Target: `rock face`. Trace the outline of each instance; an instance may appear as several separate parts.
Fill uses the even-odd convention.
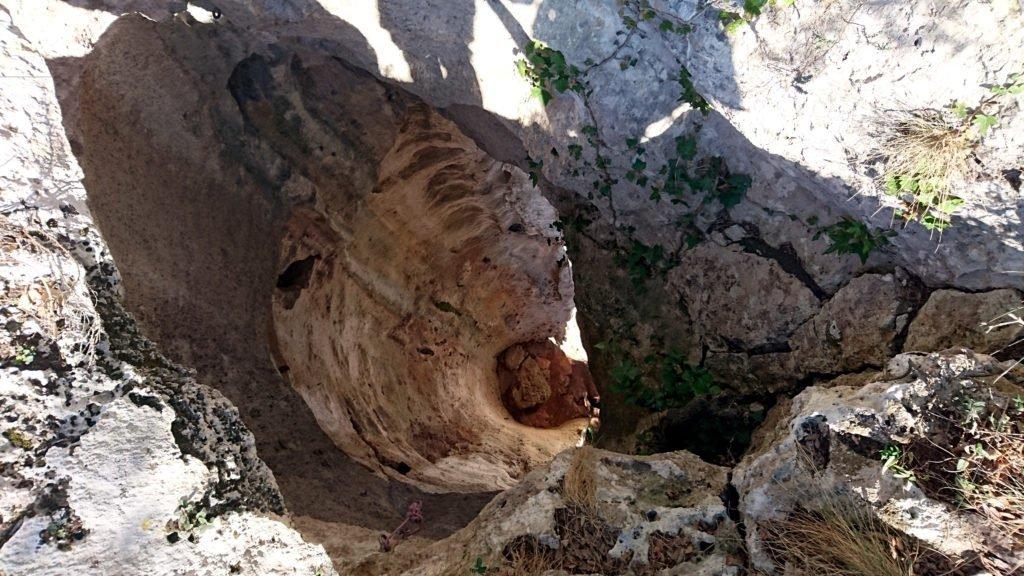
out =
[[[587,448],[561,453],[548,468],[529,474],[519,485],[495,498],[468,527],[444,541],[418,550],[371,557],[351,569],[354,574],[389,574],[426,575],[463,573],[481,565],[500,574],[541,574],[554,569],[560,574],[686,574],[715,575],[738,574],[739,556],[730,554],[738,543],[736,528],[728,513],[726,469],[707,464],[685,451],[648,457],[634,457]]]
[[[877,208],[893,202],[874,185],[879,166],[865,157],[880,144],[867,110],[942,108],[950,96],[971,105],[1013,74],[1022,18],[1011,2],[979,7],[964,2],[949,4],[948,17],[934,18],[924,6],[815,5],[802,11],[775,7],[726,35],[715,7],[679,2],[655,6],[655,17],[632,30],[634,3],[603,2],[583,9],[571,2],[420,5],[395,0],[369,9],[358,3],[225,1],[218,3],[219,19],[175,20],[162,3],[110,1],[80,14],[62,2],[12,3],[25,33],[49,56],[69,97],[62,103],[72,129],[87,132],[75,117],[82,105],[98,128],[140,118],[177,162],[187,161],[195,195],[185,206],[220,197],[230,213],[259,195],[245,219],[193,218],[200,236],[257,222],[234,249],[289,257],[272,228],[284,218],[284,206],[328,197],[327,188],[339,190],[328,209],[344,220],[355,190],[385,184],[367,170],[383,159],[395,126],[366,102],[399,93],[390,88],[367,95],[340,89],[326,77],[359,68],[408,91],[439,110],[492,158],[532,171],[568,233],[569,255],[587,282],[574,288],[586,342],[616,341],[632,361],[678,349],[693,362],[737,368],[744,377],[722,376],[731,391],[744,396],[781,388],[777,353],[798,348],[816,355],[795,331],[841,288],[866,271],[906,271],[929,286],[950,285],[975,289],[1020,286],[1021,246],[1010,232],[1020,225],[1012,174],[1020,168],[1019,107],[1000,104],[998,125],[976,151],[984,172],[958,192],[970,200],[940,243],[916,224],[900,232],[892,248],[874,252],[866,263],[824,252],[830,242],[814,232],[848,214],[882,228],[891,218]],[[724,176],[750,175],[751,186],[735,205],[714,201],[657,202],[627,174],[636,159],[632,138],[642,141],[648,172],[677,155],[678,138],[695,138],[698,166],[722,166]],[[593,91],[587,99],[568,90],[543,107],[512,64],[532,38],[544,41],[583,68]],[[178,290],[143,297],[141,285],[129,292],[129,304],[181,359],[208,367],[220,363],[210,342],[198,347],[179,323],[156,318],[185,317]],[[237,286],[207,285],[211,308],[220,309],[242,296],[256,315],[266,294],[243,288],[292,263],[232,256],[208,264],[240,279]],[[408,462],[427,449],[401,446],[411,435],[392,443],[393,422],[359,422],[365,433],[337,430],[332,437],[367,462],[370,443],[388,453],[387,460],[423,470],[422,482],[442,472]],[[115,16],[132,9],[169,25],[117,24],[104,44],[141,43],[137,58],[154,65],[132,76],[115,70],[129,52],[101,48],[84,76],[60,58],[88,53]],[[593,152],[576,153],[591,125],[598,131],[614,185],[606,196],[593,194]],[[783,368],[805,364],[797,380],[864,362],[785,356]],[[211,380],[282,384],[265,362],[245,357],[243,365],[262,364],[258,377],[211,369]],[[624,409],[604,411],[606,437],[628,436],[639,417]],[[714,110],[705,116],[678,101],[681,69]],[[596,382],[608,399],[610,372],[622,358],[593,358]],[[107,166],[106,145],[86,146],[76,138],[88,161]],[[96,203],[107,205],[111,226],[132,218],[97,192]],[[340,150],[335,137],[358,142],[366,167]],[[148,277],[189,274],[169,257]],[[133,190],[177,179],[170,173],[134,179]],[[56,16],[73,22],[58,36],[38,24]],[[984,37],[968,25],[966,14],[993,24]],[[947,29],[959,30],[971,49],[952,48]],[[102,117],[105,101],[125,101],[117,117]],[[177,132],[161,120],[181,114],[190,129]],[[147,269],[147,262],[122,253],[126,270]],[[366,117],[341,129],[348,105]],[[246,343],[263,332],[263,321],[246,325]],[[816,46],[814,29],[830,32],[835,43]],[[893,20],[918,23],[914,31],[891,31]],[[690,30],[684,35],[658,28],[662,20]],[[293,379],[309,398],[319,383]],[[148,241],[165,245],[174,231],[165,230]],[[170,48],[144,48],[158,34]],[[216,341],[240,330],[218,325]],[[241,184],[225,177],[243,164]],[[352,414],[337,404],[325,412]],[[236,402],[254,393],[229,393]],[[872,75],[859,66],[870,60]]]
[[[929,457],[928,445],[956,452],[961,446],[939,444],[951,438],[942,432],[943,406],[963,406],[968,399],[1013,398],[1022,388],[1005,380],[1005,367],[988,357],[965,352],[927,355],[899,354],[887,364],[884,378],[862,386],[810,387],[776,410],[772,423],[761,430],[753,448],[733,472],[733,481],[740,495],[739,509],[747,530],[747,549],[754,567],[770,572],[776,564],[765,548],[765,527],[802,507],[814,509],[836,493],[847,493],[870,504],[874,514],[899,531],[942,553],[974,563],[979,555],[992,568],[1013,566],[1020,561],[1021,545],[974,512],[963,509],[953,502],[955,490],[922,472],[909,482],[900,470],[914,469],[915,453],[919,464]],[[886,471],[878,453],[890,446],[902,446],[903,456]]]
[[[5,136],[0,151],[8,160],[2,177],[3,201],[0,302],[2,370],[0,374],[0,410],[4,415],[0,445],[0,572],[11,575],[56,575],[96,570],[122,574],[221,573],[294,574],[335,573],[322,547],[310,544],[276,515],[287,512],[272,473],[256,455],[255,442],[235,407],[214,389],[198,383],[192,373],[164,359],[119,306],[120,278],[84,203],[80,171],[59,131],[52,131],[57,102],[50,83],[31,80],[4,91],[0,101]],[[22,78],[48,78],[45,63],[6,18],[0,25],[0,59],[3,69]]]
[[[520,169],[493,160],[446,119],[413,96],[300,44],[282,44],[246,55],[251,40],[240,30],[202,36],[200,29],[128,15],[116,21],[89,55],[73,64],[81,69],[64,96],[69,132],[81,154],[91,204],[124,271],[128,306],[138,309],[142,323],[236,402],[275,451],[318,431],[281,432],[282,412],[265,408],[297,392],[322,431],[349,456],[376,473],[433,489],[483,491],[509,487],[520,474],[578,441],[582,422],[541,430],[518,425],[502,406],[493,362],[512,343],[552,337],[565,343],[573,307],[573,283],[553,211]],[[221,248],[196,254],[195,238]],[[127,54],[150,62],[148,66],[125,66]],[[165,115],[184,120],[165,131]],[[272,331],[267,355],[267,325]]]
[[[1015,322],[1012,314],[1017,313],[1024,302],[1024,294],[1016,290],[1004,289],[978,293],[965,293],[953,290],[938,290],[932,293],[911,324],[904,346],[907,351],[934,351],[957,346],[965,347],[989,354],[1006,352],[1006,348],[1017,343],[1024,334],[1024,325]]]
[[[796,278],[786,273],[777,263],[742,251],[738,246],[730,249],[712,245],[702,245],[686,253],[680,266],[672,271],[679,276],[672,278],[686,298],[686,305],[700,333],[707,334],[706,345],[716,350],[745,350],[759,346],[769,346],[784,342],[796,327],[804,323],[820,306],[816,296]]]
[[[62,574],[102,563],[124,573],[331,573],[323,547],[303,542],[279,515],[329,550],[334,564],[356,574],[511,572],[714,574],[786,570],[765,544],[770,527],[817,502],[804,494],[822,486],[852,495],[902,538],[1000,570],[1020,559],[1021,550],[942,498],[929,479],[910,486],[876,458],[883,447],[943,440],[926,411],[978,390],[1007,366],[961,351],[923,357],[903,354],[966,346],[1011,357],[1021,324],[977,328],[1020,304],[1024,113],[1010,89],[1024,42],[1021,8],[1012,1],[765,4],[759,8],[688,1],[388,2],[210,0],[5,0],[0,7],[0,151],[3,233],[0,489],[0,572]],[[912,223],[864,258],[835,253],[823,226],[854,220],[889,227],[900,201],[880,185],[885,136],[896,116],[926,111],[967,114],[973,141],[969,174],[953,191],[965,200],[941,235]],[[596,431],[589,415],[603,401],[598,442],[607,447],[686,447],[735,470],[702,462],[687,452],[637,458],[589,449],[555,455]],[[534,75],[560,74],[559,60],[579,70],[535,88],[516,67],[534,39],[556,50]],[[417,533],[388,554],[373,553],[412,508],[424,513]],[[689,399],[665,412],[636,399],[645,386]]]

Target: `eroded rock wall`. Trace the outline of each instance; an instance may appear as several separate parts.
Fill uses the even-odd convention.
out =
[[[254,40],[240,29],[225,30],[126,16],[116,21],[84,60],[53,63],[69,71],[65,97],[72,144],[82,159],[92,206],[125,273],[127,303],[181,361],[189,362],[239,404],[262,438],[299,437],[313,433],[281,428],[282,406],[309,414],[337,446],[372,471],[435,489],[477,491],[509,487],[519,475],[577,441],[584,424],[566,420],[547,430],[517,424],[500,402],[496,369],[498,352],[516,343],[552,338],[564,343],[573,308],[573,283],[555,213],[519,169],[492,159],[452,124],[418,100],[337,59],[296,44],[274,44],[246,54]],[[293,407],[300,398],[310,409]]]
[[[716,5],[657,4],[694,27],[685,35],[665,35],[649,22],[628,33],[616,3],[228,1],[217,4],[221,18],[172,15],[164,3],[106,1],[83,6],[62,2],[12,2],[10,12],[47,63],[57,83],[71,148],[83,163],[90,204],[125,276],[126,304],[175,359],[199,367],[199,379],[237,403],[301,528],[327,543],[336,559],[370,554],[380,534],[399,524],[409,502],[421,499],[430,520],[419,535],[437,539],[464,525],[489,496],[434,496],[383,477],[462,491],[501,487],[574,441],[581,424],[543,432],[517,423],[503,410],[495,368],[502,349],[569,331],[574,295],[604,404],[600,443],[633,449],[646,426],[663,436],[724,440],[715,460],[731,464],[753,439],[755,448],[740,470],[769,445],[749,435],[774,401],[786,410],[785,396],[817,383],[802,397],[862,403],[860,383],[891,390],[881,373],[894,353],[969,345],[1008,357],[1021,331],[1017,324],[989,331],[978,325],[1020,301],[1020,282],[1020,203],[1011,174],[1019,168],[1019,106],[1009,106],[978,152],[983,177],[971,182],[969,204],[939,241],[913,226],[865,261],[829,253],[817,227],[849,214],[884,227],[874,169],[861,155],[877,145],[866,118],[892,101],[901,109],[945,106],[945,97],[973,102],[1013,72],[1021,11],[1011,3],[887,3],[869,6],[829,2],[769,12],[732,36],[722,31]],[[625,182],[604,193],[565,145],[581,141],[589,125],[608,143],[606,160],[625,171],[637,154],[626,138],[641,139],[651,167],[672,156],[682,135],[697,138],[696,166],[723,165],[719,180],[746,173],[752,182],[742,199],[690,205],[653,201],[647,192]],[[560,469],[557,459],[548,479],[521,489],[543,501],[509,532],[502,504],[492,504],[475,526],[499,536],[457,549],[459,571],[472,567],[473,554],[505,554],[509,536],[558,550]],[[595,61],[590,101],[568,91],[544,107],[512,65],[532,37],[546,40],[573,62]],[[649,379],[687,365],[711,372],[719,393],[665,413],[612,391],[628,363],[648,366]],[[689,544],[666,532],[653,540],[709,573],[729,573],[736,560],[700,548],[718,536],[704,523],[736,508],[735,497],[712,498],[725,469],[692,464],[708,478]],[[614,502],[632,497],[616,469],[643,469],[646,459],[606,456],[600,476]],[[683,65],[715,110],[706,117],[678,102]],[[642,509],[629,509],[595,534],[599,557],[607,536],[653,522]],[[899,488],[858,453],[863,490]],[[759,522],[753,479],[737,494],[750,521]],[[144,409],[113,400],[108,427]],[[45,112],[26,103],[41,119],[17,128],[59,134]],[[565,229],[576,278],[572,287],[556,229]],[[387,572],[404,559],[374,557],[362,569]],[[172,453],[161,425],[150,421],[159,454]],[[86,515],[57,511],[73,536]],[[783,425],[774,445],[787,459],[791,445]],[[974,18],[994,24],[984,38],[967,24]],[[928,527],[898,524],[929,543]],[[527,171],[559,214],[555,215],[528,181]],[[53,155],[23,164],[53,167]],[[686,475],[657,473],[660,478],[690,483]],[[814,45],[819,28],[835,41]],[[747,535],[747,548],[757,554],[757,535]],[[938,361],[940,368],[980,361]],[[757,466],[791,465],[769,457]],[[298,546],[308,560],[320,551]]]
[[[245,572],[267,574],[334,572],[323,548],[306,542],[278,516],[287,512],[273,474],[256,455],[256,442],[235,408],[219,391],[198,383],[191,372],[166,360],[138,331],[134,321],[120,306],[121,280],[87,208],[78,165],[61,130],[59,107],[45,62],[2,11],[0,15],[0,66],[5,72],[5,89],[0,97],[5,165],[2,181],[2,241],[0,307],[4,327],[0,331],[0,409],[4,414],[0,444],[0,570],[7,574],[63,574],[96,570],[97,565],[111,573]]]

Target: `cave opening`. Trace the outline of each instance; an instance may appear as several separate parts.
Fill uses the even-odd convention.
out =
[[[696,398],[683,407],[667,410],[650,426],[638,434],[636,453],[649,454],[685,450],[697,455],[706,462],[723,466],[736,466],[751,445],[755,432],[765,421],[768,411],[774,403],[774,398],[741,399],[731,395],[703,396]]]

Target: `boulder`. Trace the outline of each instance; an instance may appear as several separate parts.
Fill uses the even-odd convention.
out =
[[[397,549],[395,553],[375,555],[352,567],[355,574],[392,574],[429,576],[470,572],[477,565],[499,574],[610,574],[633,573],[727,575],[740,574],[739,538],[730,512],[732,504],[727,469],[711,465],[684,451],[647,456],[632,456],[585,447],[560,453],[548,467],[529,473],[519,485],[495,497],[467,527],[446,540],[432,545]]]
[[[756,437],[753,446],[733,472],[733,480],[740,495],[739,509],[747,530],[746,543],[753,567],[773,574],[777,564],[768,541],[772,525],[802,510],[815,510],[828,505],[838,496],[862,503],[871,514],[922,548],[970,563],[987,562],[987,566],[1012,566],[1022,558],[1024,547],[975,512],[958,506],[948,480],[940,481],[933,465],[948,468],[948,454],[933,462],[929,446],[941,446],[945,421],[969,399],[1003,398],[1004,403],[1021,392],[1020,386],[1006,381],[992,383],[1006,368],[991,358],[966,352],[925,355],[899,354],[888,363],[883,378],[862,386],[812,386],[776,408]],[[883,466],[884,452],[897,455],[891,464]],[[945,450],[961,451],[960,446],[944,446]]]
[[[1012,314],[1016,313],[1019,317],[1024,298],[1024,294],[1014,289],[1004,289],[973,293],[947,289],[935,290],[918,312],[910,326],[903,350],[922,352],[938,351],[953,347],[966,347],[988,355],[1003,352],[1005,348],[1019,342],[1024,335],[1024,322],[1015,321]]]

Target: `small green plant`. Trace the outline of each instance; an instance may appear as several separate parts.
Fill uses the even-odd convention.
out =
[[[1024,401],[1018,393],[1008,394],[1009,390],[994,388],[980,390],[965,388],[961,394],[934,404],[925,416],[929,436],[913,443],[916,459],[898,462],[903,466],[917,471],[918,486],[929,496],[955,505],[964,510],[975,513],[1004,537],[989,554],[984,555],[979,559],[986,568],[995,568],[989,562],[999,557],[1004,549],[1024,550],[1024,423]],[[994,573],[1009,573],[1002,569],[989,570]]]
[[[791,6],[795,4],[795,0],[744,0],[743,7],[743,14],[731,11],[719,11],[718,18],[727,34],[733,34],[740,30],[744,24],[750,24],[762,14],[766,6],[770,5],[779,8],[783,8]]]
[[[684,355],[679,350],[673,349],[661,356],[651,355],[645,358],[643,367],[628,359],[621,361],[610,370],[613,391],[622,394],[629,403],[654,411],[658,411],[685,406],[689,401],[698,396],[717,393],[721,390],[715,385],[712,375],[705,369],[688,364]],[[655,380],[658,385],[651,385],[646,380]]]
[[[652,359],[658,369],[661,395],[657,402],[665,408],[683,406],[694,397],[721,392],[714,383],[713,375],[705,369],[688,364],[685,355],[677,349],[670,349],[662,359]]]
[[[632,240],[625,250],[620,250],[615,253],[615,263],[625,269],[630,280],[635,288],[642,289],[649,278],[666,271],[669,267],[664,248],[660,245],[649,246],[637,240]]]
[[[612,390],[625,396],[630,403],[637,405],[645,406],[651,403],[653,396],[653,391],[643,383],[643,373],[639,366],[630,359],[622,360],[612,368],[609,373],[612,383]]]
[[[996,96],[1013,95],[1013,96],[1024,94],[1024,73],[1015,73],[1010,75],[1007,82],[1002,85],[993,87],[989,90]]]
[[[168,521],[168,529],[173,532],[189,532],[207,526],[210,522],[203,501],[190,502],[187,498],[181,498],[178,510],[178,518]]]
[[[33,362],[35,357],[35,351],[32,347],[26,346],[19,346],[17,349],[13,360],[16,365],[27,366]]]
[[[630,31],[636,30],[640,22],[652,22],[658,19],[658,31],[673,33],[684,35],[692,31],[692,27],[687,23],[674,14],[656,8],[647,0],[620,0],[620,17],[625,28]]]
[[[733,173],[728,169],[724,158],[715,156],[704,159],[699,163],[694,174],[687,169],[687,162],[696,156],[696,139],[689,136],[676,137],[676,155],[672,157],[659,169],[658,173],[663,179],[660,183],[651,185],[650,199],[659,202],[667,195],[671,203],[689,205],[687,198],[692,194],[703,193],[698,210],[711,201],[718,200],[724,208],[731,208],[741,201],[752,184],[752,179],[747,174]]]
[[[762,9],[769,3],[768,0],[744,0],[744,13],[749,18],[755,18],[761,15]]]
[[[681,94],[678,101],[689,103],[695,110],[700,110],[702,114],[706,115],[710,112],[711,107],[707,100],[698,92],[692,80],[692,76],[688,70],[683,65],[680,70],[677,80],[681,88]]]
[[[571,214],[563,220],[556,220],[550,225],[555,229],[563,233],[567,230],[579,233],[584,231],[593,221],[581,213],[576,212]]]
[[[943,110],[928,110],[892,111],[880,120],[881,145],[876,155],[886,160],[881,182],[886,195],[896,198],[899,204],[895,214],[908,222],[917,220],[927,229],[940,232],[951,225],[953,215],[964,203],[964,199],[953,194],[952,189],[964,181],[974,168],[971,158],[980,142],[1000,123],[999,113],[1012,103],[1007,99],[1024,93],[1024,74],[1014,73],[1003,84],[990,88],[990,94],[972,107],[961,101],[954,102]]]
[[[900,215],[907,220],[917,220],[928,230],[942,231],[950,226],[952,216],[964,202],[962,198],[949,194],[939,181],[931,179],[920,179],[920,175],[888,175],[885,184],[885,193],[891,196],[911,199],[904,202]]]
[[[574,65],[568,64],[563,53],[557,50],[552,49],[542,42],[536,40],[532,40],[522,48],[525,58],[516,61],[517,71],[532,85],[532,94],[541,100],[545,106],[553,99],[553,92],[562,93],[568,90],[581,91],[585,88],[580,79],[581,70]]]
[[[489,569],[481,556],[477,556],[474,564],[470,569],[470,573],[477,574],[486,574]]]
[[[543,167],[543,160],[535,160],[528,156],[526,160],[528,167],[528,174],[531,182],[535,187],[538,186],[541,176],[541,171]]]
[[[69,536],[67,529],[66,522],[62,520],[54,520],[49,523],[45,529],[46,535],[50,540],[67,540]]]
[[[916,483],[917,479],[915,473],[909,467],[912,460],[912,453],[905,453],[898,445],[890,444],[878,453],[883,461],[882,472],[891,471],[894,477],[905,480],[910,483]]]
[[[28,435],[16,429],[11,429],[3,431],[3,436],[9,440],[13,445],[26,451],[30,451],[32,448],[32,443]]]
[[[751,177],[745,174],[737,174],[731,173],[726,165],[724,158],[715,156],[707,159],[699,172],[699,180],[695,183],[698,188],[709,192],[712,198],[716,199],[726,208],[731,208],[740,202],[753,183]]]
[[[825,235],[829,238],[830,244],[824,253],[853,254],[858,256],[862,264],[866,263],[870,253],[889,244],[889,237],[895,235],[895,231],[887,230],[881,230],[871,231],[865,223],[845,216],[840,222],[820,228],[813,237],[815,240]]]
[[[718,15],[719,20],[727,34],[733,34],[740,30],[745,23],[746,25],[746,20],[738,13],[730,11],[720,11]]]

